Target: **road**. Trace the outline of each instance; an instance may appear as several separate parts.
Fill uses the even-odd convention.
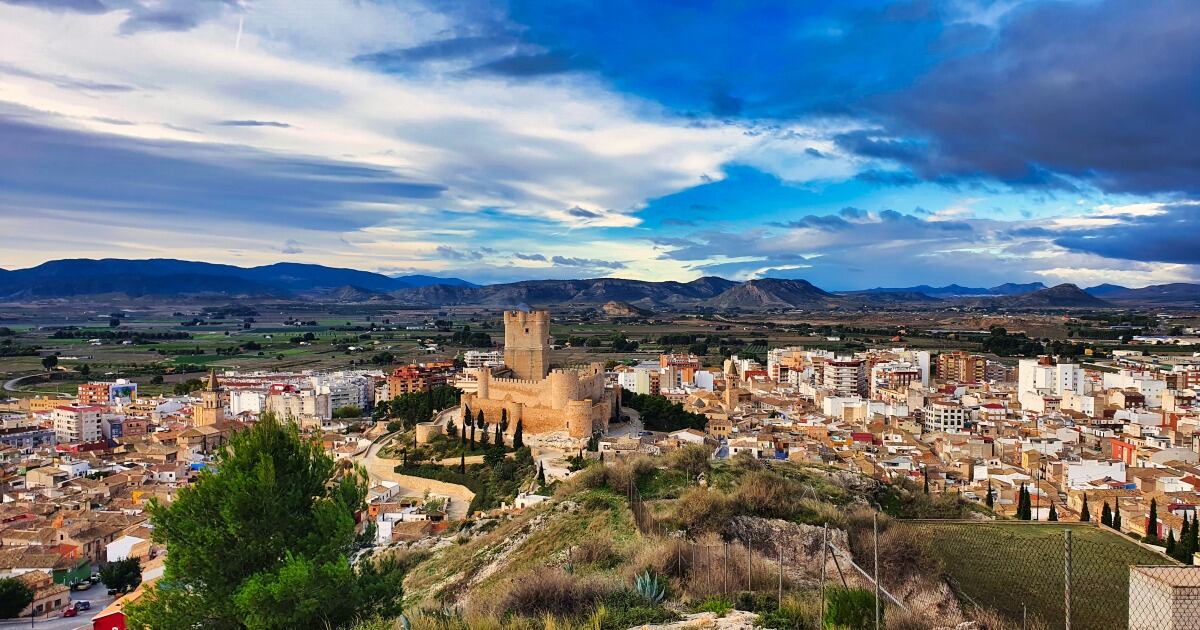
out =
[[[70,618],[63,618],[60,610],[55,616],[32,623],[28,618],[22,620],[8,620],[0,622],[0,630],[17,630],[21,628],[32,628],[36,630],[76,630],[92,628],[91,618],[110,604],[115,598],[107,594],[107,588],[102,584],[96,584],[86,591],[70,592],[71,601],[87,600],[92,604],[91,609],[87,611],[82,611],[78,617]]]
[[[440,481],[395,473],[395,467],[400,464],[400,460],[389,459],[378,456],[380,451],[391,439],[384,438],[369,447],[362,457],[357,459],[367,471],[373,482],[392,481],[400,484],[400,496],[422,497],[427,492],[451,497],[450,508],[447,515],[450,520],[460,520],[466,518],[469,506],[475,494],[463,486]]]

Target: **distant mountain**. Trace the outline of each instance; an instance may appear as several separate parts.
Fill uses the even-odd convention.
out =
[[[1112,307],[1111,303],[1091,295],[1073,284],[1061,284],[1053,287],[1042,289],[1021,295],[994,298],[991,304],[1009,308],[1027,308]]]
[[[1122,303],[1135,304],[1185,304],[1194,305],[1200,303],[1200,284],[1188,283],[1168,283],[1170,284],[1155,285],[1134,289],[1109,285],[1102,285],[1087,290],[1093,295],[1097,295],[1092,291],[1103,288],[1105,292],[1101,294],[1105,300]]]
[[[739,283],[715,277],[705,277],[686,283],[670,281],[656,282],[610,278],[575,280],[538,280],[473,287],[438,285],[393,291],[393,295],[406,303],[432,306],[477,305],[508,307],[524,304],[538,306],[603,304],[611,301],[624,302],[643,308],[653,307],[693,305],[721,294]]]
[[[351,285],[347,285],[325,292],[317,297],[332,301],[349,303],[394,301],[396,298],[387,293],[374,291]]]
[[[725,309],[736,308],[751,309],[784,308],[825,305],[836,296],[818,288],[804,280],[766,278],[750,280],[730,288],[724,292],[706,302],[707,306]]]
[[[853,293],[862,294],[907,293],[923,295],[936,298],[948,298],[982,296],[1007,296],[1023,294],[1046,288],[1044,284],[1039,282],[1025,284],[1007,283],[990,288],[970,287],[954,284],[938,287],[927,285],[920,285],[911,287],[889,288],[881,287]]]
[[[384,292],[405,288],[424,286],[431,282],[470,284],[455,278],[444,279],[421,276],[391,278],[382,274],[308,264],[283,263],[247,268],[228,265],[170,259],[129,260],[125,259],[66,259],[50,261],[29,269],[5,270],[0,276],[0,299],[12,300],[101,295],[137,297],[164,297],[217,295],[231,297],[286,297],[349,286],[365,291]]]
[[[878,292],[869,290],[867,291],[858,291],[838,292],[838,295],[846,298],[862,300],[868,302],[907,303],[931,303],[944,302],[944,298],[934,297],[918,291],[890,290]]]
[[[1128,291],[1131,289],[1118,285],[1105,283],[1084,289],[1087,293],[1096,297],[1104,297],[1116,293]]]

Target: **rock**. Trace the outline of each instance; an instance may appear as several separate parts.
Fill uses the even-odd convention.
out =
[[[630,630],[685,630],[694,629],[717,630],[751,630],[755,628],[756,614],[751,612],[734,610],[729,612],[723,617],[718,617],[716,613],[709,612],[686,615],[683,620],[664,624],[637,626]]]

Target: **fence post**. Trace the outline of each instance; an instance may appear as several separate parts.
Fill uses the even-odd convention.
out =
[[[1073,550],[1072,537],[1072,533],[1070,529],[1064,529],[1064,626],[1065,630],[1071,630],[1072,613],[1071,608],[1072,599],[1071,595],[1072,577],[1072,554]]]
[[[783,557],[783,547],[777,543],[778,551],[778,560],[779,568],[778,579],[778,606],[782,609],[783,585],[784,570]]]
[[[822,555],[820,572],[821,576],[820,583],[821,611],[821,618],[823,621],[825,614],[825,592],[826,570],[828,551],[828,524],[824,523],[823,534]]]
[[[878,515],[876,512],[873,516],[874,544],[874,551],[873,555],[875,596],[875,626],[876,630],[880,629],[880,593],[879,574],[878,551]]]
[[[751,537],[748,533],[747,538],[747,591],[753,592],[752,583],[752,560],[751,541]]]

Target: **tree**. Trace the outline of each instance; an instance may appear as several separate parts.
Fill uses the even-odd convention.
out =
[[[537,478],[539,485],[544,486],[546,483],[546,479],[544,470],[544,466],[540,461],[538,467],[538,473]]]
[[[1146,524],[1144,536],[1147,541],[1153,541],[1158,539],[1157,506],[1156,499],[1152,498],[1150,502],[1149,513]]]
[[[1086,495],[1084,495],[1080,519],[1081,522],[1090,522],[1091,519],[1090,512]]]
[[[489,443],[489,433],[486,426],[481,428],[480,433],[480,445],[486,448]]]
[[[168,547],[163,577],[125,610],[132,629],[181,630],[194,627],[269,630],[302,627],[344,627],[360,616],[393,616],[399,611],[402,573],[394,563],[365,560],[354,567],[347,558],[356,540],[355,515],[364,510],[368,479],[363,469],[337,463],[324,452],[319,442],[303,438],[295,424],[282,422],[265,413],[254,427],[234,434],[211,468],[201,472],[195,483],[178,491],[174,502],[165,505],[152,500],[148,506],[156,541]]]
[[[1105,526],[1112,527],[1113,523],[1111,509],[1108,503],[1109,502],[1105,502],[1102,509],[1101,524]]]
[[[501,416],[499,426],[502,432],[507,432],[509,424],[508,416],[506,408],[501,408]]]
[[[1176,543],[1173,530],[1169,530],[1168,535],[1165,546],[1165,553],[1172,557],[1176,557]]]
[[[0,579],[0,618],[13,618],[19,616],[24,609],[33,601],[34,593],[24,582],[15,578]]]
[[[89,365],[85,363],[79,365],[76,369],[79,374],[85,378],[90,374],[91,369]]]
[[[58,364],[58,357],[55,355],[48,355],[42,358],[41,363],[44,369],[48,371],[52,371]]]
[[[924,467],[922,468],[924,480],[924,489],[923,487],[924,494],[929,495],[929,482],[928,469]]]
[[[133,590],[141,583],[142,575],[140,560],[135,557],[108,563],[100,569],[100,577],[105,586],[118,592],[128,592]]]
[[[518,419],[515,429],[513,439],[513,443],[512,445],[514,449],[519,449],[524,447],[523,438],[523,423],[521,419]]]
[[[1048,517],[1048,521],[1054,522],[1058,522],[1058,515],[1055,507],[1052,502],[1049,512]]]
[[[994,509],[994,495],[992,487],[989,480],[985,502],[986,500],[986,506],[990,509]]]
[[[446,433],[449,436],[457,436],[457,429],[453,419],[449,419],[448,421]]]
[[[1114,503],[1114,508],[1112,518],[1112,528],[1120,533],[1121,530],[1121,517],[1119,509],[1119,501]]]
[[[481,429],[485,429],[486,425],[486,422],[483,410],[481,409],[477,412],[475,424],[477,428]]]
[[[460,453],[460,468],[459,473],[465,475],[466,471],[465,466],[465,450]]]
[[[471,423],[470,430],[470,435],[469,439],[470,449],[474,451],[476,444],[476,427],[474,423]]]
[[[496,424],[495,427],[494,444],[499,447],[503,447],[504,446],[502,430],[500,424]]]

